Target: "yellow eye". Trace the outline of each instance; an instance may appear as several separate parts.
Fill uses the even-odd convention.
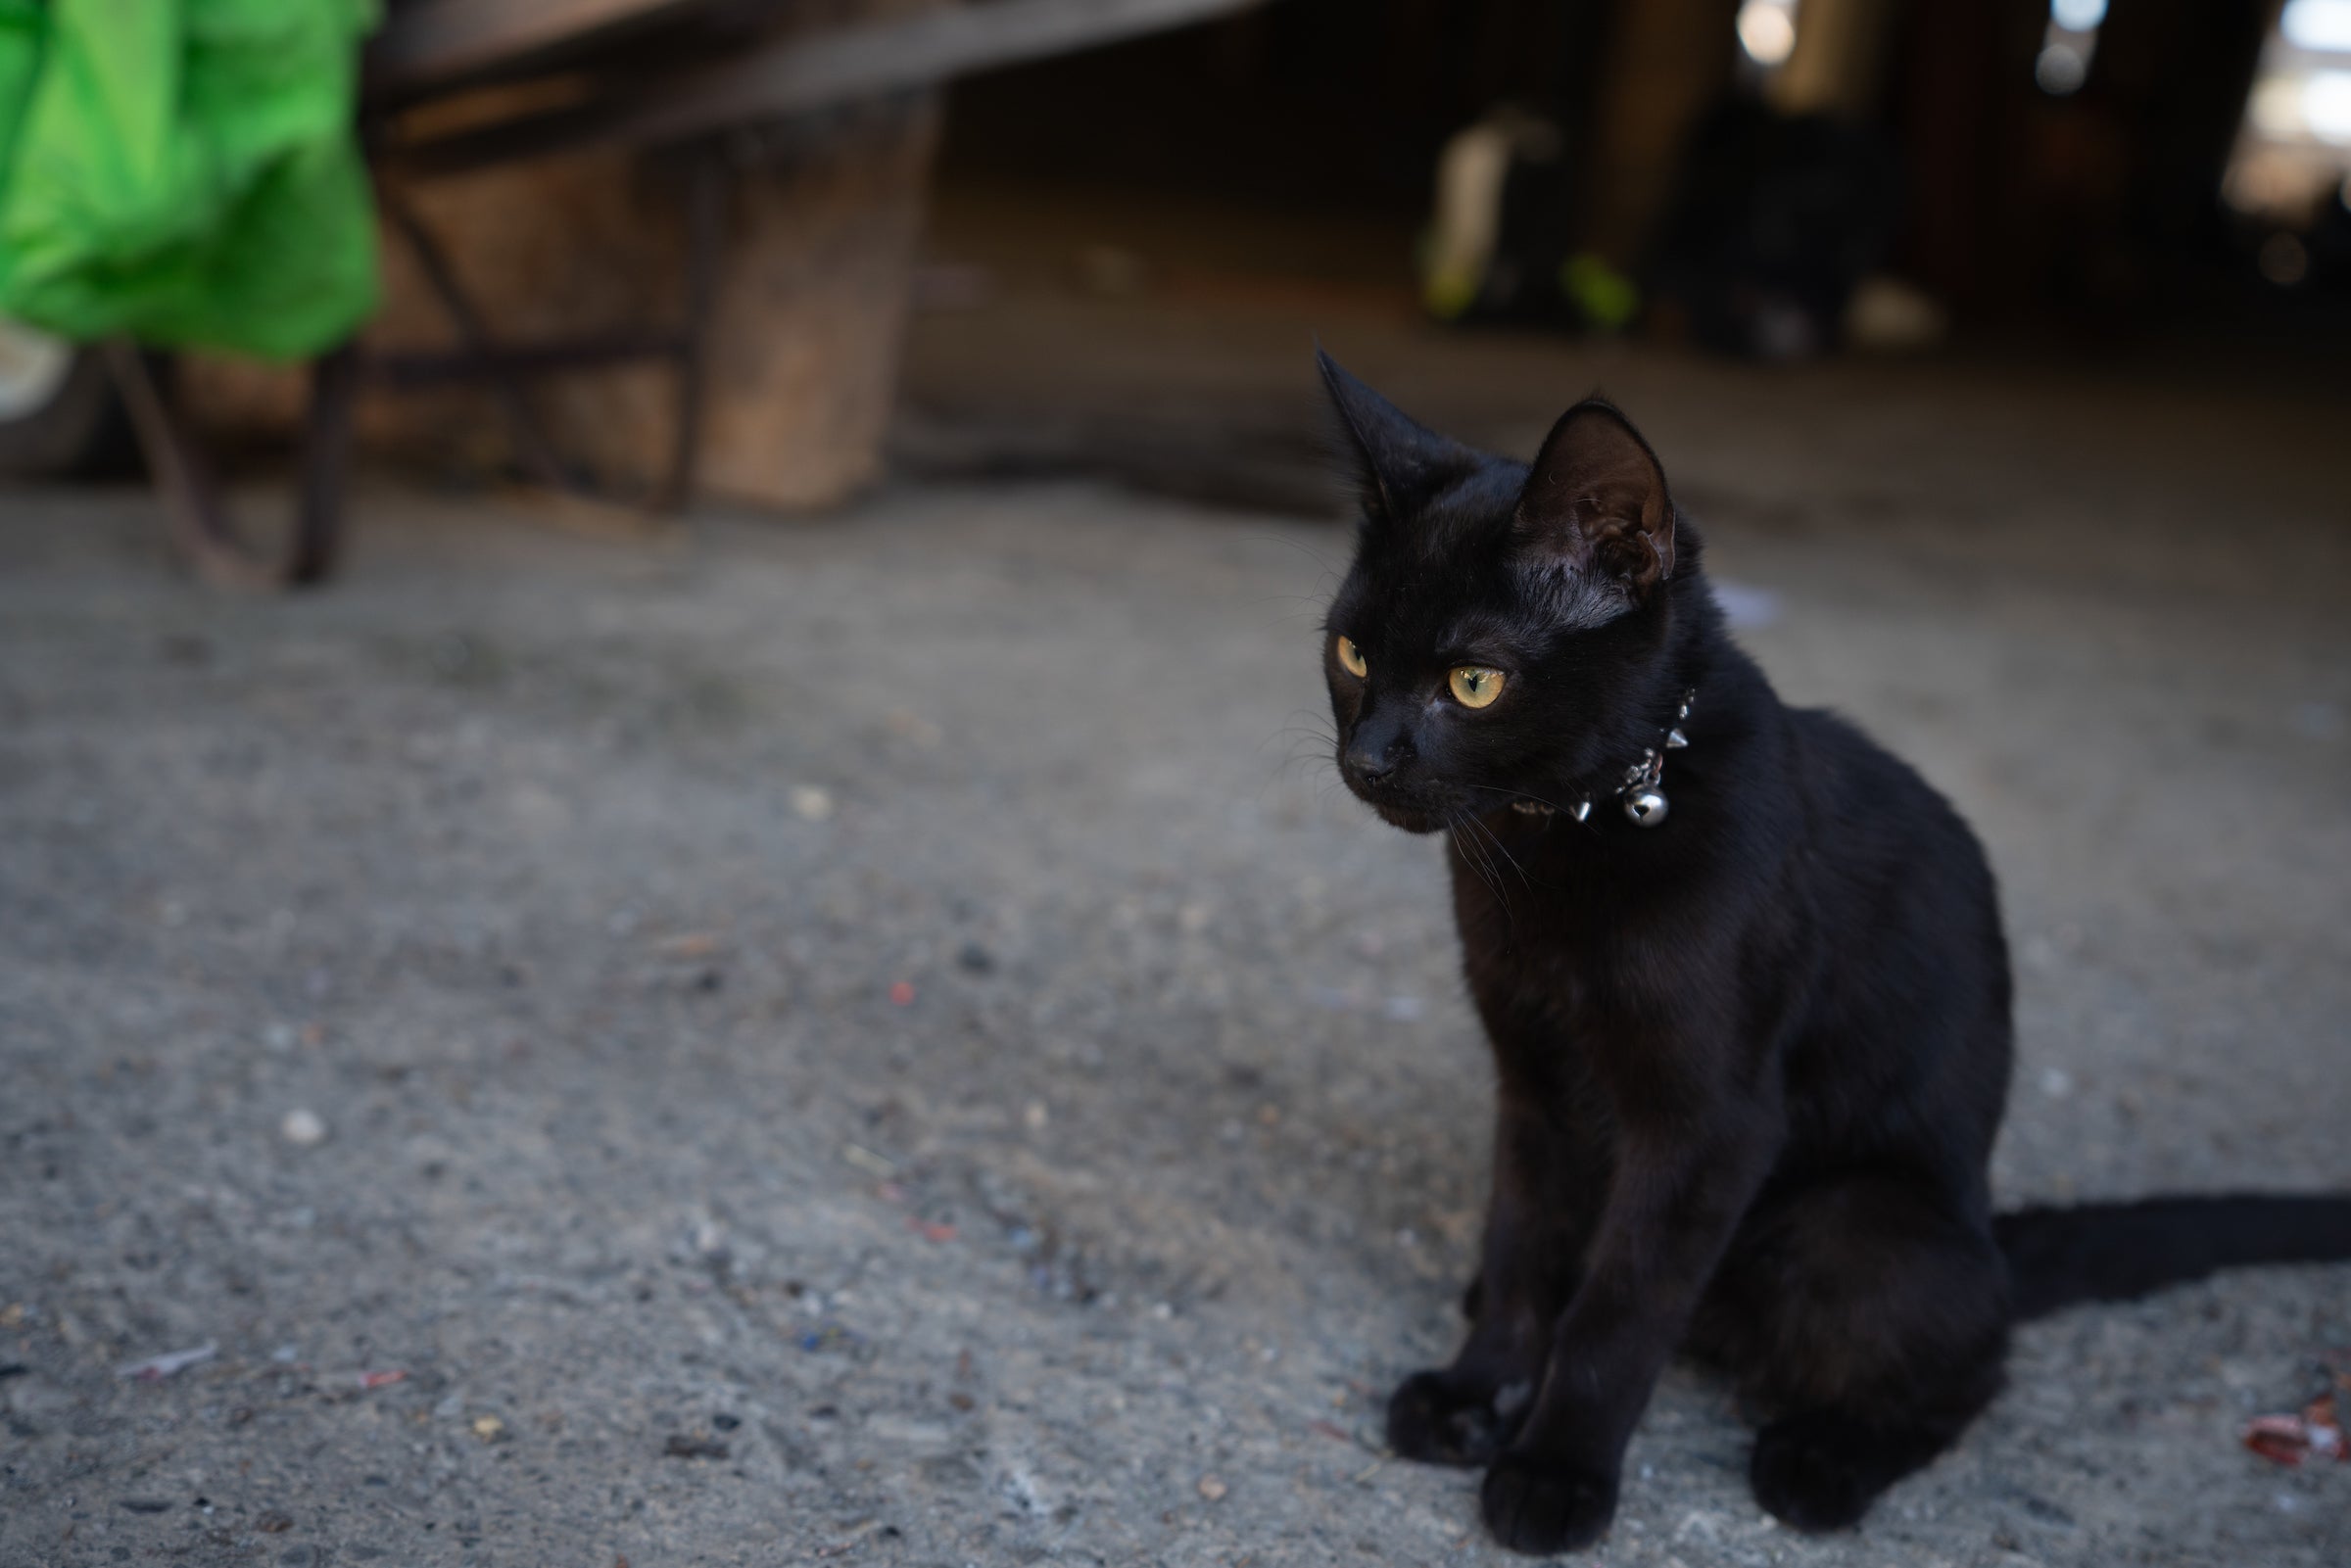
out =
[[[1450,671],[1449,682],[1452,694],[1464,706],[1474,709],[1483,708],[1496,700],[1504,687],[1505,677],[1501,671],[1486,667],[1464,666]]]
[[[1348,638],[1339,635],[1336,640],[1336,651],[1339,662],[1347,671],[1358,679],[1367,677],[1367,664],[1357,645]]]

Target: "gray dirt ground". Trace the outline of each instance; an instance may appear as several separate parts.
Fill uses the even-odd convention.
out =
[[[583,541],[498,502],[372,487],[348,574],[321,595],[264,603],[194,592],[162,566],[142,497],[46,492],[0,497],[0,1563],[322,1565],[1500,1561],[1474,1523],[1474,1477],[1380,1459],[1382,1392],[1450,1349],[1480,1194],[1488,1076],[1455,974],[1436,845],[1384,831],[1328,783],[1314,624],[1344,539],[1336,526],[1214,512],[1082,483],[900,486],[838,521],[787,527],[714,515],[656,545]],[[1847,369],[1773,378],[1644,360],[1610,368],[1709,523],[1717,574],[1776,595],[1777,619],[1745,634],[1790,695],[1855,713],[1955,797],[1991,845],[2018,953],[2022,1064],[1997,1176],[2010,1200],[2207,1186],[2350,1186],[2351,575],[2339,407],[2230,400],[2146,384]],[[1851,1537],[1812,1543],[1771,1526],[1745,1493],[1744,1438],[1716,1385],[1674,1371],[1641,1429],[1606,1564],[2332,1564],[2351,1561],[2351,1465],[2285,1471],[2238,1448],[2239,1421],[2305,1399],[2318,1354],[2351,1342],[2351,1267],[2251,1273],[2032,1326],[1991,1417]],[[1494,347],[1453,364],[1521,444],[1593,368]],[[126,1360],[212,1342],[218,1355],[160,1383],[119,1378]],[[297,1109],[328,1128],[313,1147],[280,1133]]]

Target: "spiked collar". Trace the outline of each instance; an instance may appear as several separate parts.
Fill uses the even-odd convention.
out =
[[[1695,688],[1686,689],[1672,723],[1665,726],[1659,740],[1624,771],[1615,788],[1582,795],[1563,808],[1529,799],[1512,800],[1512,809],[1531,815],[1548,816],[1562,810],[1579,823],[1589,819],[1597,798],[1617,798],[1626,817],[1639,827],[1655,827],[1664,821],[1670,805],[1661,789],[1665,753],[1690,744],[1682,728],[1695,704]]]

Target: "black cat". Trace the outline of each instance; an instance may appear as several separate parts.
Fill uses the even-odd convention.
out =
[[[1324,356],[1320,366],[1360,468],[1364,513],[1357,556],[1328,612],[1325,656],[1342,773],[1352,790],[1398,828],[1445,832],[1466,977],[1500,1069],[1493,1190],[1467,1342],[1452,1364],[1406,1380],[1389,1406],[1389,1442],[1406,1457],[1485,1466],[1483,1515],[1504,1544],[1537,1553],[1589,1545],[1611,1520],[1624,1447],[1667,1356],[1680,1348],[1728,1369],[1760,1421],[1751,1479],[1764,1508],[1804,1530],[1849,1526],[1889,1485],[1947,1448],[1996,1392],[2011,1323],[2074,1301],[2127,1296],[2236,1262],[2351,1258],[2351,1199],[2191,1199],[1994,1216],[1987,1170],[2011,1070],[2011,986],[1993,880],[1979,843],[1950,806],[1908,768],[1834,716],[1787,707],[1726,633],[1700,566],[1701,545],[1647,444],[1614,406],[1590,400],[1561,417],[1531,466],[1472,451],[1418,427]]]

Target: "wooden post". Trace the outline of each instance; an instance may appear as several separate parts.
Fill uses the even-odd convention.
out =
[[[1626,271],[1639,264],[1659,214],[1671,195],[1684,146],[1699,118],[1729,85],[1735,62],[1737,0],[1628,0],[1618,8],[1600,79],[1588,186],[1591,194],[1584,245]]]
[[[1771,82],[1768,95],[1773,107],[1790,116],[1822,115],[1851,122],[1864,122],[1876,113],[1882,96],[1888,56],[1902,0],[1801,0],[1794,54]]]

